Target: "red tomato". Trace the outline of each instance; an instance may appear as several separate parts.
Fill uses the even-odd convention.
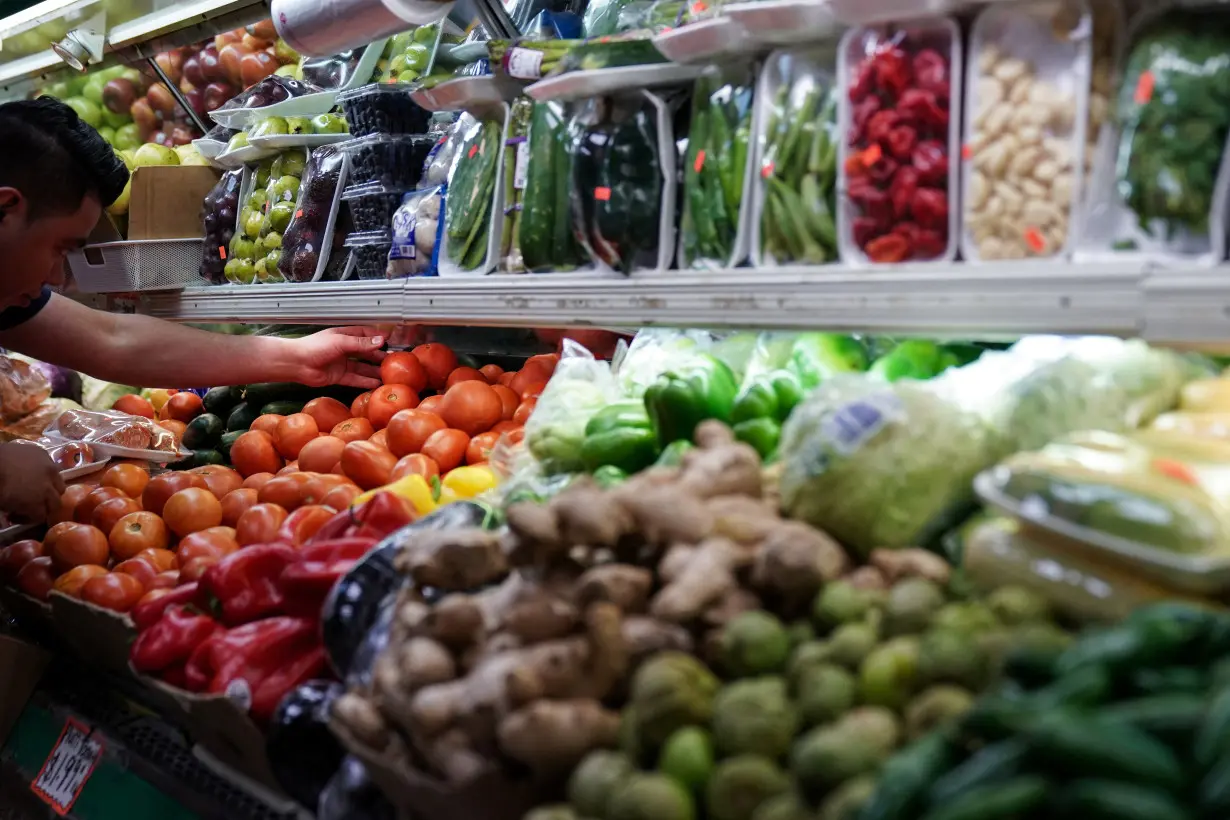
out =
[[[289,515],[280,528],[277,540],[297,546],[304,544],[329,520],[334,516],[336,511],[329,507],[321,505],[310,505],[299,508]]]
[[[127,497],[122,491],[114,487],[98,487],[90,492],[82,501],[78,503],[74,511],[74,519],[77,523],[90,524],[93,520],[93,513],[96,507],[108,500]]]
[[[455,353],[446,345],[438,343],[430,343],[416,346],[411,352],[422,364],[427,373],[428,383],[433,389],[439,390],[445,387],[449,374],[457,367],[457,359]]]
[[[427,412],[439,414],[439,407],[443,399],[443,395],[433,395],[421,400],[417,409]]]
[[[37,540],[28,539],[16,542],[0,549],[0,580],[10,580],[15,578],[22,567],[30,561],[43,555],[44,545]]]
[[[406,351],[399,351],[388,354],[380,365],[380,371],[381,381],[386,385],[406,385],[417,394],[427,386],[428,378],[427,372],[420,361],[413,353]]]
[[[167,500],[174,494],[181,490],[193,487],[205,488],[207,485],[203,477],[185,472],[166,472],[151,478],[142,495],[142,505],[146,511],[161,516]]]
[[[148,563],[160,572],[172,570],[179,568],[179,563],[176,556],[172,551],[164,549],[150,549],[142,551],[132,560],[140,560]]]
[[[120,519],[111,530],[108,539],[111,552],[118,559],[122,561],[133,557],[146,549],[165,549],[169,542],[168,531],[161,517],[151,512],[133,512]]]
[[[98,528],[84,524],[73,524],[55,539],[54,543],[48,550],[48,554],[58,572],[65,572],[75,566],[90,564],[95,565],[106,565],[110,556],[109,548],[106,537]]]
[[[503,418],[503,403],[493,387],[480,380],[459,382],[446,392],[440,406],[440,416],[451,428],[458,429],[471,436],[487,431]]]
[[[92,524],[105,534],[109,534],[119,521],[127,515],[141,511],[141,507],[138,501],[128,497],[121,497],[107,500],[95,507],[92,517]]]
[[[163,511],[163,517],[169,529],[180,537],[221,524],[222,518],[221,502],[207,489],[191,487],[174,494],[167,502]]]
[[[355,418],[366,418],[371,395],[371,390],[361,394],[355,398],[350,407],[350,415]]]
[[[157,590],[167,590],[172,589],[178,585],[180,573],[178,570],[169,570],[156,574],[151,582],[146,585],[148,590],[152,591]]]
[[[53,585],[53,590],[77,598],[81,597],[81,589],[85,582],[91,578],[107,574],[108,570],[104,566],[96,565],[80,565],[69,570],[56,578]]]
[[[201,397],[193,393],[185,391],[176,394],[170,397],[160,413],[160,417],[167,419],[172,419],[186,423],[191,421],[202,413],[203,406]]]
[[[348,444],[343,451],[341,462],[345,474],[360,487],[364,489],[374,489],[388,483],[397,459],[392,453],[368,441],[359,441]]]
[[[387,450],[389,449],[387,439],[387,427],[386,429],[377,431],[368,441],[383,449]]]
[[[296,413],[287,416],[280,422],[274,435],[275,444],[280,454],[289,460],[297,459],[300,452],[305,445],[317,437],[320,431],[314,418],[306,413]]]
[[[263,504],[268,503],[276,504],[287,511],[292,511],[304,503],[304,490],[308,479],[306,474],[297,473],[276,477],[262,487],[258,494],[258,502]]]
[[[340,460],[341,454],[347,442],[338,437],[330,435],[322,435],[309,442],[299,451],[298,458],[300,467],[303,471],[326,473]]]
[[[258,430],[249,430],[236,439],[230,452],[230,458],[232,463],[242,476],[248,477],[258,473],[277,473],[283,466],[283,461],[276,448],[272,434]]]
[[[253,474],[244,479],[243,488],[259,490],[263,484],[274,478],[275,474],[271,472],[262,472]]]
[[[432,434],[425,443],[421,452],[435,461],[441,473],[445,473],[458,466],[463,462],[470,440],[469,436],[461,430],[453,429],[445,429]]]
[[[156,422],[159,426],[173,434],[177,444],[182,441],[187,425],[183,422],[172,419],[161,419]]]
[[[468,444],[466,451],[466,463],[472,465],[487,462],[491,451],[496,445],[500,438],[500,434],[495,432],[486,432],[473,437]]]
[[[396,481],[409,475],[415,474],[420,475],[429,480],[439,476],[439,466],[433,459],[420,453],[414,453],[405,456],[397,462],[391,475],[391,481]]]
[[[47,522],[52,525],[59,523],[73,520],[75,508],[94,488],[86,484],[77,484],[67,487],[61,498],[60,510]]]
[[[256,419],[249,428],[249,430],[256,430],[267,433],[271,436],[274,435],[284,416],[277,414],[263,414]]]
[[[288,515],[287,510],[272,503],[259,503],[242,514],[236,526],[236,540],[242,546],[263,543],[270,543],[275,540],[278,530]]]
[[[297,461],[291,461],[285,465],[282,469],[278,471],[277,476],[282,476],[300,472],[299,466]]]
[[[144,560],[134,558],[116,564],[112,571],[131,575],[141,582],[142,586],[147,588],[151,585],[158,573],[152,564]]]
[[[379,430],[387,426],[393,415],[402,410],[416,407],[419,401],[417,392],[408,386],[393,384],[380,387],[373,391],[367,410],[367,417],[374,429]]]
[[[217,526],[189,534],[182,539],[176,547],[175,554],[181,564],[186,560],[181,553],[186,549],[191,551],[202,546],[207,546],[222,555],[227,555],[239,549],[239,545],[236,539],[236,530],[228,526]]]
[[[330,435],[340,439],[345,443],[368,440],[375,432],[371,422],[365,418],[352,418],[339,424],[331,431]]]
[[[500,377],[504,374],[504,370],[500,366],[493,364],[487,364],[478,369],[488,383],[494,385],[499,383]]]
[[[102,474],[99,485],[113,487],[118,489],[130,498],[140,499],[142,494],[150,479],[148,470],[133,464],[124,463],[110,466]]]
[[[321,397],[309,401],[304,407],[303,412],[311,416],[316,422],[319,431],[325,432],[331,430],[338,424],[352,416],[348,407],[338,400],[328,397]]]
[[[511,420],[521,400],[519,396],[512,389],[498,384],[493,386],[493,391],[500,397],[502,408],[501,419],[505,421]]]
[[[154,408],[149,401],[135,394],[126,394],[115,401],[110,409],[151,419],[155,417]]]
[[[522,401],[512,417],[512,421],[518,424],[524,425],[532,415],[537,403],[537,398],[529,398]]]
[[[429,436],[433,433],[448,427],[444,420],[434,413],[423,411],[421,408],[401,411],[394,415],[386,429],[388,449],[396,456],[400,457],[419,452]]]
[[[506,387],[510,386],[513,379],[518,375],[518,371],[508,371],[501,375],[498,380],[498,384]]]
[[[180,585],[196,582],[201,578],[210,567],[219,562],[220,558],[211,556],[201,556],[192,559],[179,569],[178,581]]]
[[[111,573],[86,580],[81,591],[82,599],[97,606],[119,612],[128,612],[145,593],[145,588],[141,581],[130,575],[119,573]],[[194,395],[181,393],[171,400],[181,395]]]
[[[457,367],[450,373],[445,386],[446,391],[462,381],[479,381],[487,383],[487,380],[479,370],[471,367]]]
[[[355,485],[349,481],[330,488],[321,499],[320,504],[336,511],[340,511],[348,508],[362,491]]]
[[[189,471],[193,474],[201,476],[206,483],[206,487],[220,500],[233,491],[243,486],[243,479],[237,471],[221,465],[206,465]]]
[[[221,501],[223,517],[222,524],[228,527],[235,527],[240,516],[248,509],[258,503],[258,490],[249,488],[239,488],[227,494]]]
[[[46,601],[53,587],[56,578],[51,557],[41,556],[28,561],[17,574],[16,583],[19,590],[23,593],[41,601]]]

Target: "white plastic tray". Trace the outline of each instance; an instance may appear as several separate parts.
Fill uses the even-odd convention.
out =
[[[493,75],[463,77],[443,82],[433,87],[414,91],[410,96],[423,109],[431,111],[448,111],[497,106],[516,97],[523,92],[525,84],[514,79]]]
[[[789,45],[818,42],[839,32],[843,26],[835,17],[827,4],[821,0],[753,0],[724,6],[723,14],[741,27],[748,42],[769,45]]]
[[[705,70],[702,65],[652,64],[648,65],[571,72],[538,81],[525,89],[525,93],[537,101],[582,99],[632,89],[645,89],[686,83],[695,79]]]
[[[250,144],[260,149],[271,149],[279,151],[285,149],[297,147],[313,148],[342,142],[352,138],[352,134],[346,133],[338,134],[300,134],[270,135],[249,138]]]
[[[826,0],[833,15],[841,24],[851,26],[866,25],[906,20],[926,16],[945,16],[974,4],[968,0],[895,0]]]
[[[231,151],[226,151],[216,156],[215,161],[229,168],[237,168],[243,165],[257,162],[277,154],[278,149],[249,144],[245,147]]]
[[[653,39],[654,46],[669,59],[680,64],[708,62],[717,57],[745,53],[750,45],[751,39],[739,23],[728,17],[718,17],[698,21],[656,35]]]
[[[169,463],[180,460],[191,455],[191,451],[182,448],[177,452],[137,449],[104,443],[88,442],[96,453],[115,458],[126,458],[144,460],[156,463]]]
[[[106,467],[110,460],[110,456],[104,456],[101,460],[89,463],[65,470],[61,471],[60,475],[63,480],[70,480],[94,473],[99,471]]]

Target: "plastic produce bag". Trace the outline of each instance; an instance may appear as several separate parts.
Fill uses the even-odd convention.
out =
[[[377,67],[377,71],[373,79],[378,82],[399,83],[411,83],[430,73],[434,62],[442,29],[440,25],[434,23],[417,27],[389,38]]]
[[[204,238],[200,276],[213,284],[222,284],[226,282],[225,270],[227,250],[235,233],[239,209],[239,197],[243,174],[239,169],[223,174],[216,185],[204,199],[201,215]]]
[[[145,418],[115,411],[64,410],[43,432],[50,438],[71,441],[83,441],[94,445],[98,451],[110,454],[109,448],[120,448],[126,450],[155,451],[188,455],[188,451],[179,448],[174,433]]]
[[[535,102],[531,115],[528,139],[528,164],[521,212],[514,228],[514,243],[520,249],[523,268],[530,271],[557,271],[574,269],[582,263],[582,252],[572,232],[569,193],[571,178],[571,145],[563,105],[557,102]]]
[[[406,194],[392,221],[392,242],[388,255],[388,264],[386,273],[389,278],[436,275],[438,259],[437,250],[441,229],[440,214],[444,200],[444,191],[440,186]]]
[[[571,214],[574,234],[595,264],[627,274],[635,270],[665,269],[673,252],[673,211],[664,213],[664,208],[673,208],[674,144],[670,134],[666,103],[646,91],[619,96],[589,99],[581,103],[571,122],[572,154]],[[671,147],[669,153],[662,151],[663,144]]]
[[[713,335],[706,331],[692,330],[660,329],[654,328],[639,331],[628,347],[616,353],[611,365],[621,397],[629,399],[641,399],[648,388],[663,374],[671,370],[684,368],[698,360],[702,355],[711,351],[713,344]]]
[[[278,273],[287,280],[296,282],[313,281],[327,260],[333,244],[330,221],[336,205],[345,158],[344,154],[335,146],[326,146],[313,150],[304,170],[297,198],[290,211],[291,216],[284,228],[282,239],[282,252],[278,258]],[[284,208],[281,203],[273,208]]]
[[[956,154],[960,133],[960,120],[961,72],[960,31],[952,19],[938,18],[881,27],[851,29],[842,39],[839,58],[850,105],[841,107],[845,137],[839,161],[839,187],[844,193],[838,219],[842,259],[879,264],[953,259],[957,245],[958,212],[954,201],[960,172]]]
[[[303,96],[318,90],[314,87],[295,79],[278,75],[273,75],[263,79],[231,99],[218,108],[215,113],[227,113],[241,109],[259,109],[296,97]]]
[[[296,203],[299,198],[310,152],[304,149],[290,149],[276,157],[271,161],[268,182],[265,188],[264,209],[256,244],[258,253],[254,265],[256,280],[261,283],[286,281],[280,269],[283,252],[283,235],[296,213]]]
[[[715,71],[700,78],[694,88],[686,164],[684,168],[684,200],[682,216],[680,267],[705,268],[736,267],[746,254],[744,235],[743,205],[748,182],[748,165],[752,126],[753,77],[747,69],[739,69],[727,77]]]
[[[530,149],[528,137],[534,102],[526,97],[520,97],[510,106],[508,131],[505,141],[503,165],[503,178],[504,202],[500,258],[500,269],[510,272],[521,272],[525,270],[518,241],[519,227],[523,217],[523,197],[528,181]]]
[[[526,442],[530,451],[548,474],[580,471],[583,467],[580,451],[587,423],[592,415],[621,397],[609,364],[594,358],[589,351],[568,339],[563,342],[563,357],[540,397],[533,413],[525,425]]]
[[[449,177],[445,214],[445,244],[443,252],[445,260],[450,266],[462,271],[479,271],[495,262],[489,258],[490,230],[500,222],[493,217],[503,150],[503,123],[496,119],[479,120],[467,115],[462,121],[469,121],[461,133],[461,141]]]
[[[903,381],[890,385],[864,377],[840,376],[820,385],[798,405],[783,426],[779,448],[783,470],[780,484],[783,511],[821,529],[863,554],[878,547],[898,548],[924,544],[938,537],[972,501],[971,480],[993,460],[990,431],[983,419],[947,398],[941,378],[931,382]]]
[[[971,39],[977,78],[967,90],[967,108],[975,113],[968,123],[965,138],[965,230],[962,247],[964,259],[991,260],[1057,256],[1068,249],[1082,182],[1085,115],[1091,65],[1090,14],[1075,13],[1069,4],[1047,2],[1022,6],[990,5],[979,15]]]
[[[47,399],[51,396],[52,389],[50,383],[40,370],[26,362],[0,355],[0,420],[11,423],[32,412]]]
[[[759,220],[754,236],[758,265],[810,264],[815,265],[837,261],[838,251],[835,206],[839,137],[837,132],[838,94],[833,78],[834,59],[830,50],[786,50],[771,54],[763,72],[759,92],[767,102],[765,121],[758,136],[759,172],[758,190]]]

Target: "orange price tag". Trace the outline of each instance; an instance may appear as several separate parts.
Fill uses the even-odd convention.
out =
[[[602,187],[598,187],[594,189],[594,199],[600,201],[610,201],[611,192],[610,188],[604,186]]]
[[[390,76],[386,81],[387,84],[394,84],[396,83],[396,79],[394,76]]]
[[[1046,241],[1042,234],[1035,228],[1027,228],[1024,234],[1025,241],[1035,253],[1040,253],[1044,251],[1046,246]]]
[[[963,159],[967,161],[971,159],[973,152],[971,146],[967,144],[963,144],[961,148],[961,155]]]
[[[691,5],[690,10],[692,14],[699,14],[708,10],[708,5],[702,0],[698,0]]]
[[[227,250],[225,246],[221,245],[218,248],[218,252],[221,260],[227,260]]]
[[[104,748],[103,740],[94,734],[92,729],[76,719],[68,718],[57,741],[30,787],[32,792],[51,807],[58,815],[67,816],[99,762]]]
[[[771,161],[768,161],[762,166],[761,173],[762,178],[767,178],[773,174],[776,165]]]
[[[1142,105],[1148,103],[1151,99],[1153,95],[1155,87],[1155,78],[1152,72],[1148,71],[1144,71],[1140,76],[1137,83],[1134,94],[1134,101],[1138,104]]]
[[[468,154],[468,158],[473,158],[478,150],[478,145],[476,144],[470,147]]]
[[[1199,483],[1198,478],[1189,466],[1181,462],[1163,458],[1153,459],[1152,467],[1163,475],[1184,483],[1195,486]]]
[[[860,158],[865,167],[870,167],[879,161],[882,157],[882,150],[879,144],[873,144],[863,151]]]
[[[302,209],[300,209],[296,211],[295,216],[297,218],[302,218],[304,213]]]
[[[694,162],[694,171],[699,173],[703,167],[705,161],[706,151],[703,149],[698,152]]]

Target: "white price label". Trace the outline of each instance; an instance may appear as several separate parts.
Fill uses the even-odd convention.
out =
[[[59,738],[31,786],[33,792],[52,807],[57,814],[67,815],[100,760],[104,746],[102,740],[94,736],[89,727],[71,717],[66,723]]]
[[[528,165],[530,153],[528,140],[523,139],[517,146],[516,151],[513,183],[515,189],[522,190],[526,188],[528,177]]]
[[[542,77],[541,68],[544,56],[542,52],[536,50],[514,47],[508,51],[506,57],[509,76],[520,79],[538,79]]]

